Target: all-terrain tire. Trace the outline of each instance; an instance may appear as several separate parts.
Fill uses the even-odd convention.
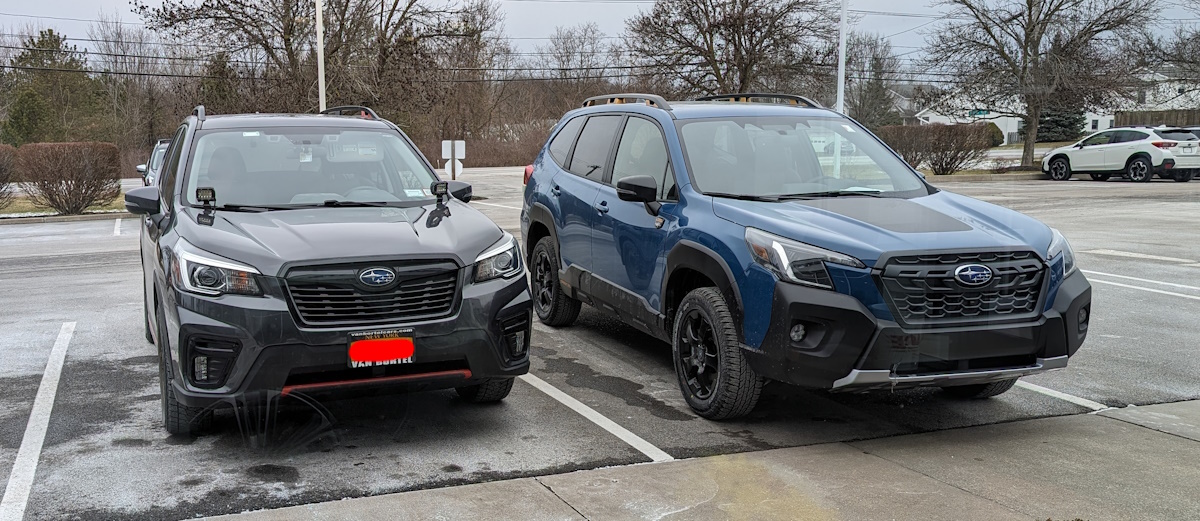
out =
[[[581,309],[581,302],[567,295],[559,282],[559,258],[556,244],[552,237],[547,236],[538,241],[530,256],[530,284],[534,307],[539,319],[548,326],[557,327],[569,326],[577,319]]]
[[[489,403],[501,401],[509,395],[514,383],[515,378],[498,378],[485,380],[483,383],[467,386],[457,387],[456,391],[461,398],[470,403]]]
[[[725,299],[717,288],[710,287],[694,289],[680,301],[672,329],[672,351],[678,381],[686,402],[700,416],[713,420],[733,419],[751,413],[759,399],[764,380],[755,373],[745,358],[743,348],[738,339],[736,325]],[[696,369],[694,349],[701,345],[704,353],[704,365],[709,360],[714,360],[717,367],[710,369],[706,365],[704,374],[692,374]],[[699,382],[701,376],[711,379],[707,392],[698,392],[691,382]],[[708,333],[696,328],[707,322]]]
[[[1015,384],[1017,379],[1003,380],[986,384],[979,384],[944,387],[943,391],[952,396],[957,398],[976,399],[990,398],[1004,393],[1011,389]]]

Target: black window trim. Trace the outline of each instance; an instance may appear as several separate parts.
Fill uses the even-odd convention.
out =
[[[676,194],[676,198],[669,198],[661,192],[663,187],[659,187],[660,195],[659,202],[678,202],[678,181],[675,175],[675,171],[671,157],[671,149],[665,135],[665,131],[660,122],[655,119],[642,114],[629,113],[622,121],[618,132],[615,137],[603,185],[615,188],[612,184],[612,178],[615,168],[615,157],[619,149],[620,143],[630,118],[636,118],[648,121],[657,127],[666,152],[667,168],[671,177]]]
[[[603,186],[607,185],[606,179],[611,173],[613,158],[618,141],[615,137],[621,132],[614,132],[607,155],[605,157],[605,167],[606,171],[604,177],[600,182],[575,172],[570,169],[582,133],[592,118],[604,116],[618,116],[621,120],[618,124],[618,131],[623,131],[623,124],[628,115],[620,112],[601,112],[582,115],[587,118],[584,122],[574,140],[567,161],[568,166],[562,169],[567,173],[573,175],[581,179]]]

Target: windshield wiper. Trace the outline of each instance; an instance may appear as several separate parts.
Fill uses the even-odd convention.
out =
[[[212,207],[212,209],[220,211],[246,212],[253,213],[259,213],[278,210],[289,210],[295,208],[292,206],[276,206],[254,205],[228,204]]]
[[[395,203],[383,202],[371,202],[359,201],[337,200],[327,200],[320,204],[320,206],[333,207],[393,207]]]
[[[713,192],[705,192],[705,195],[741,200],[765,202],[777,202],[781,199],[776,196],[755,195],[745,194],[736,194]]]
[[[811,192],[807,193],[787,194],[781,195],[780,198],[787,199],[824,198],[828,198],[848,196],[862,196],[880,198],[885,197],[878,191],[852,190],[833,190],[835,191]]]

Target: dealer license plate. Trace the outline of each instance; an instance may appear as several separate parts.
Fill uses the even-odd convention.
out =
[[[350,333],[348,340],[348,367],[355,368],[385,366],[412,363],[415,350],[412,328],[396,329]]]

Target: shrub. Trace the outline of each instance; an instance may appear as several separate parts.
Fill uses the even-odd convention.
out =
[[[72,143],[37,143],[24,145],[17,149],[16,159],[17,171],[22,181],[22,186],[35,204],[50,207],[62,214],[79,214],[93,204],[107,204],[120,195],[119,171],[121,162],[119,150],[114,144],[94,142]]]
[[[4,208],[10,204],[14,196],[13,185],[16,181],[15,170],[15,158],[16,152],[14,147],[8,145],[0,144],[0,208]]]
[[[990,146],[986,124],[968,124],[948,125],[932,124],[924,127],[928,146],[927,166],[934,175],[950,175],[984,159]]]
[[[1005,138],[1004,134],[998,126],[993,122],[987,122],[986,125],[990,147],[995,147],[1003,145]]]
[[[926,161],[929,151],[926,125],[914,125],[912,126],[889,126],[881,127],[875,131],[876,135],[900,155],[912,168],[917,169]]]

